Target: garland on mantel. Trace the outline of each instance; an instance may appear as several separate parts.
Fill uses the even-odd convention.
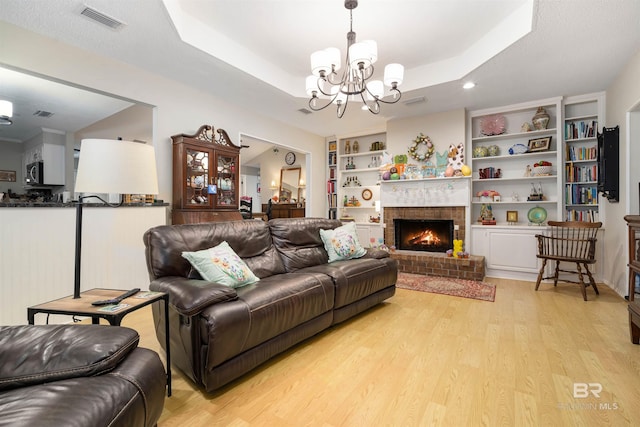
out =
[[[434,145],[428,136],[426,136],[421,132],[413,141],[409,148],[408,155],[415,160],[420,161],[425,161],[429,160],[434,153],[435,149]],[[422,145],[426,146],[426,152],[423,152]]]

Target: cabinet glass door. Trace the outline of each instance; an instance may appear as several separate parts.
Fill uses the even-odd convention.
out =
[[[209,165],[210,159],[210,152],[205,150],[198,150],[187,147],[186,154],[186,187],[184,192],[185,196],[185,207],[201,208],[211,208],[213,205],[213,197],[209,179],[210,175],[210,169]]]
[[[215,156],[217,193],[216,202],[215,204],[217,208],[228,208],[226,209],[238,208],[237,192],[238,178],[237,172],[238,160],[238,155],[216,152]]]

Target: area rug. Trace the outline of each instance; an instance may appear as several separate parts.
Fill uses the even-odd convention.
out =
[[[495,302],[496,287],[493,284],[471,280],[467,280],[437,276],[430,276],[399,272],[396,287],[399,288],[460,297]]]

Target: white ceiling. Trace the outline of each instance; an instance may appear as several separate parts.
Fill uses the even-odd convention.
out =
[[[118,0],[2,0],[0,19],[70,44],[105,55],[198,87],[224,99],[272,118],[323,136],[344,134],[381,126],[389,119],[423,115],[460,108],[477,109],[561,95],[571,95],[605,90],[640,45],[640,0],[362,0],[353,13],[353,28],[359,40],[372,39],[378,41],[379,63],[400,62],[406,66],[403,98],[397,105],[384,105],[378,117],[351,105],[343,119],[337,119],[333,107],[306,116],[297,111],[308,106],[303,90],[311,52],[330,46],[338,47],[344,54],[350,17],[341,0]],[[85,4],[126,24],[118,30],[113,30],[79,15]],[[424,96],[427,102],[407,106],[402,101]],[[184,42],[180,37],[201,39],[198,49]],[[465,91],[460,86],[468,79],[478,83],[473,90]]]

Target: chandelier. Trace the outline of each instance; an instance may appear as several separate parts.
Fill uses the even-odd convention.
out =
[[[377,59],[377,45],[375,41],[371,40],[356,42],[356,34],[352,28],[353,21],[352,13],[358,4],[358,0],[344,0],[345,8],[350,11],[350,30],[347,34],[347,51],[345,67],[340,78],[337,72],[341,67],[340,53],[339,49],[331,47],[311,54],[311,64],[312,74],[306,78],[306,92],[310,96],[309,107],[314,111],[320,111],[333,103],[337,105],[337,115],[340,119],[346,110],[349,100],[362,101],[363,105],[362,109],[367,109],[372,113],[377,115],[380,111],[380,103],[391,104],[398,102],[402,96],[398,86],[403,82],[404,68],[401,64],[393,63],[386,66],[384,72],[384,82],[379,80],[371,80],[374,73],[374,64]],[[388,101],[383,100],[385,84],[393,94],[393,99]],[[323,103],[319,98],[324,98],[324,105],[317,106]]]

